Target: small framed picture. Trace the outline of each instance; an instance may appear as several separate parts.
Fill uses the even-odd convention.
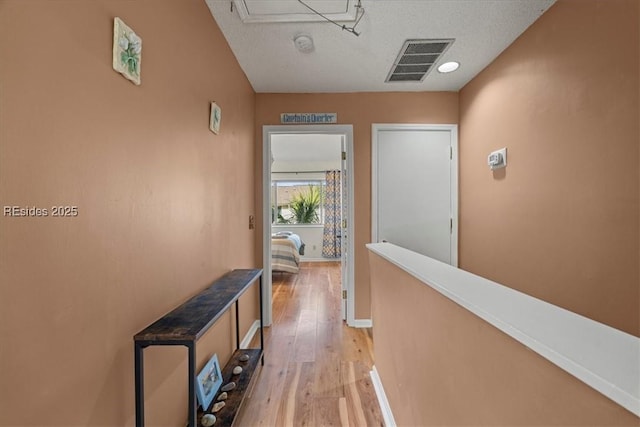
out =
[[[113,69],[135,84],[140,86],[141,82],[140,68],[141,66],[141,59],[142,41],[140,37],[117,16],[114,20],[113,62]]]
[[[214,102],[211,103],[210,120],[210,130],[216,134],[218,134],[220,129],[221,117],[221,108]]]
[[[207,363],[200,373],[197,375],[196,386],[196,392],[199,403],[205,411],[207,410],[222,383],[222,377],[218,359],[215,353]]]

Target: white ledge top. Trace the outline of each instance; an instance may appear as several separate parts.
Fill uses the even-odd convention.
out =
[[[374,243],[366,245],[369,250],[392,263],[523,344],[636,415],[640,418],[640,338],[486,279],[417,253],[389,243]]]

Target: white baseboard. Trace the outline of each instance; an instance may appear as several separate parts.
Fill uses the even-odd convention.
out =
[[[341,258],[305,258],[303,255],[300,259],[301,262],[340,262]]]
[[[354,319],[352,324],[350,326],[357,328],[370,328],[373,326],[372,321],[372,319]]]
[[[394,418],[388,401],[379,375],[375,366],[374,365],[371,372],[370,370],[370,375],[379,404],[383,418],[385,426],[388,427],[396,427],[396,423]]]
[[[248,348],[256,332],[259,330],[260,326],[260,322],[259,320],[255,320],[242,340],[240,344],[240,349],[244,349]]]

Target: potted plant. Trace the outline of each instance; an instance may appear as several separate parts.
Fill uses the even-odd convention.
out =
[[[292,200],[291,205],[291,210],[293,213],[293,222],[299,224],[305,224],[316,223],[319,218],[318,212],[320,207],[321,195],[318,187],[309,185],[308,190],[309,191],[297,193]]]

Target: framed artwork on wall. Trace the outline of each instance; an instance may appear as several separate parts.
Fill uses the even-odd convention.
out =
[[[140,73],[141,65],[141,59],[142,41],[140,37],[117,16],[114,20],[113,64],[113,69],[123,75],[123,76],[137,85],[141,85],[141,77]]]
[[[216,134],[218,134],[220,129],[221,117],[221,108],[214,102],[211,103],[210,120],[210,130]]]

